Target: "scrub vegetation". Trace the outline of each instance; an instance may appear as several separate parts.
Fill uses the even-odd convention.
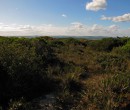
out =
[[[47,110],[51,110],[46,108],[42,108],[33,102],[36,99],[40,97],[45,96],[49,94],[53,94],[54,100],[51,104],[52,110],[125,110],[129,110],[130,106],[130,38],[126,37],[118,38],[104,38],[100,40],[94,40],[67,38],[52,38],[47,36],[43,37],[30,38],[16,37],[2,37],[1,35],[0,40],[0,110],[38,110],[42,109]]]

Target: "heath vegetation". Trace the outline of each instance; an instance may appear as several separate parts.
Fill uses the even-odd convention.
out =
[[[45,96],[52,93],[55,98],[51,105],[54,110],[129,110],[130,104],[130,38],[126,37],[118,38],[104,38],[100,40],[75,39],[73,38],[52,38],[47,36],[43,37],[32,38],[4,37],[1,36],[0,39],[0,110],[36,110],[41,108],[32,102],[39,97]],[[47,108],[44,109],[47,110]]]

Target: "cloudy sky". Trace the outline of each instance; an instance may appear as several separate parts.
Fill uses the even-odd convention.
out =
[[[15,36],[20,35],[26,36],[29,35],[59,35],[80,36],[130,36],[130,0],[0,0],[0,35],[10,36],[15,35]]]

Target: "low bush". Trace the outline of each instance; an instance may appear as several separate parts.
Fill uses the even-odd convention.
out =
[[[100,81],[100,82],[97,87],[92,87],[88,89],[88,91],[85,96],[88,96],[86,97],[87,101],[86,99],[86,104],[89,110],[89,108],[91,108],[99,110],[127,110],[127,105],[128,107],[130,103],[127,102],[129,102],[130,88],[130,75],[128,74],[116,74],[111,76],[110,76]]]
[[[118,73],[125,72],[126,71],[128,66],[127,61],[126,59],[119,55],[115,55],[106,53],[103,53],[97,57],[97,61],[101,67],[102,69],[102,73]]]

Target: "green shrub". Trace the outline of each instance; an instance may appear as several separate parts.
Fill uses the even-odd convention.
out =
[[[128,41],[124,39],[123,41],[123,39],[115,38],[105,38],[101,40],[92,41],[88,43],[90,44],[87,46],[89,46],[95,50],[99,51],[103,51],[110,52],[113,48],[118,47],[123,45]]]
[[[130,58],[130,41],[128,39],[128,42],[124,45],[113,49],[113,52],[117,54],[119,54],[126,58]]]
[[[118,74],[114,75],[103,80],[98,84],[98,88],[93,88],[95,87],[89,88],[88,93],[86,93],[88,99],[86,103],[87,103],[88,108],[94,106],[95,106],[95,109],[102,110],[124,110],[128,103],[127,103],[129,99],[128,97],[130,93],[130,75],[128,74]],[[126,106],[125,107],[122,105],[126,104]]]
[[[32,105],[33,105],[32,100],[43,95],[53,93],[57,96],[55,106],[56,110],[87,110],[85,109],[94,110],[114,110],[125,109],[129,105],[130,87],[130,77],[129,73],[125,73],[129,71],[129,64],[130,44],[129,38],[108,38],[100,40],[86,40],[70,38],[66,39],[57,39],[48,37],[32,38],[18,38],[14,37],[10,38],[6,38],[0,37],[0,100],[0,109],[21,110],[34,109]]]
[[[97,62],[101,65],[102,71],[102,72],[111,73],[116,73],[125,72],[127,69],[127,65],[128,67],[126,59],[119,55],[107,54],[105,53],[104,55],[103,53],[97,57]]]

